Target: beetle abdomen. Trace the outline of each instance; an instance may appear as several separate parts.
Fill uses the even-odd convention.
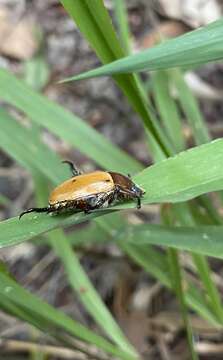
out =
[[[114,183],[111,175],[107,172],[100,171],[96,171],[89,174],[80,175],[72,178],[66,181],[54,189],[51,194],[49,198],[49,204],[53,205],[57,203],[69,201],[76,201],[76,200],[102,193],[106,193],[110,192],[114,190]]]

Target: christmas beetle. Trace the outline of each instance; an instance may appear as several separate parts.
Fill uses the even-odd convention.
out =
[[[97,171],[86,174],[81,174],[70,161],[63,161],[70,166],[73,176],[72,178],[64,182],[55,188],[51,193],[49,199],[49,203],[47,207],[39,208],[30,208],[21,213],[19,217],[20,219],[25,213],[36,212],[59,213],[66,211],[84,211],[86,214],[93,210],[101,208],[105,208],[114,203],[128,199],[136,199],[138,210],[141,206],[141,197],[146,192],[132,181],[128,174],[128,177],[116,172]]]

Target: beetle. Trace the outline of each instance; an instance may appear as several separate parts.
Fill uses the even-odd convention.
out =
[[[137,185],[131,180],[130,175],[126,176],[116,172],[95,171],[87,174],[83,174],[76,169],[72,162],[68,161],[63,161],[63,163],[67,163],[70,167],[73,177],[59,185],[51,193],[49,199],[49,203],[47,207],[39,208],[30,208],[21,213],[19,217],[20,219],[25,213],[35,212],[58,213],[66,211],[84,211],[86,214],[93,210],[101,208],[105,208],[114,203],[117,202],[130,199],[137,199],[137,209],[141,208],[141,198],[145,192],[144,190]]]

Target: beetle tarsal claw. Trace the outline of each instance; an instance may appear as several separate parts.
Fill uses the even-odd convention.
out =
[[[81,175],[81,173],[74,165],[71,161],[65,160],[61,162],[67,164],[68,164],[73,175],[76,176]]]
[[[39,213],[44,212],[48,212],[49,207],[46,207],[42,208],[30,208],[24,211],[19,215],[19,219],[21,219],[21,217],[25,214],[33,212],[37,212]]]

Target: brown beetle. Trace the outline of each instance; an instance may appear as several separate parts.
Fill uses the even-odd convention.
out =
[[[54,189],[50,195],[49,200],[49,206],[42,208],[31,208],[26,210],[20,214],[20,219],[25,213],[36,212],[58,213],[66,211],[84,211],[86,214],[93,210],[101,208],[105,208],[114,203],[127,199],[136,199],[138,210],[141,206],[141,198],[145,192],[145,191],[135,184],[130,178],[119,173],[113,172],[97,171],[82,175],[74,166],[70,161],[63,161],[70,166],[73,176],[72,178],[64,182]]]

